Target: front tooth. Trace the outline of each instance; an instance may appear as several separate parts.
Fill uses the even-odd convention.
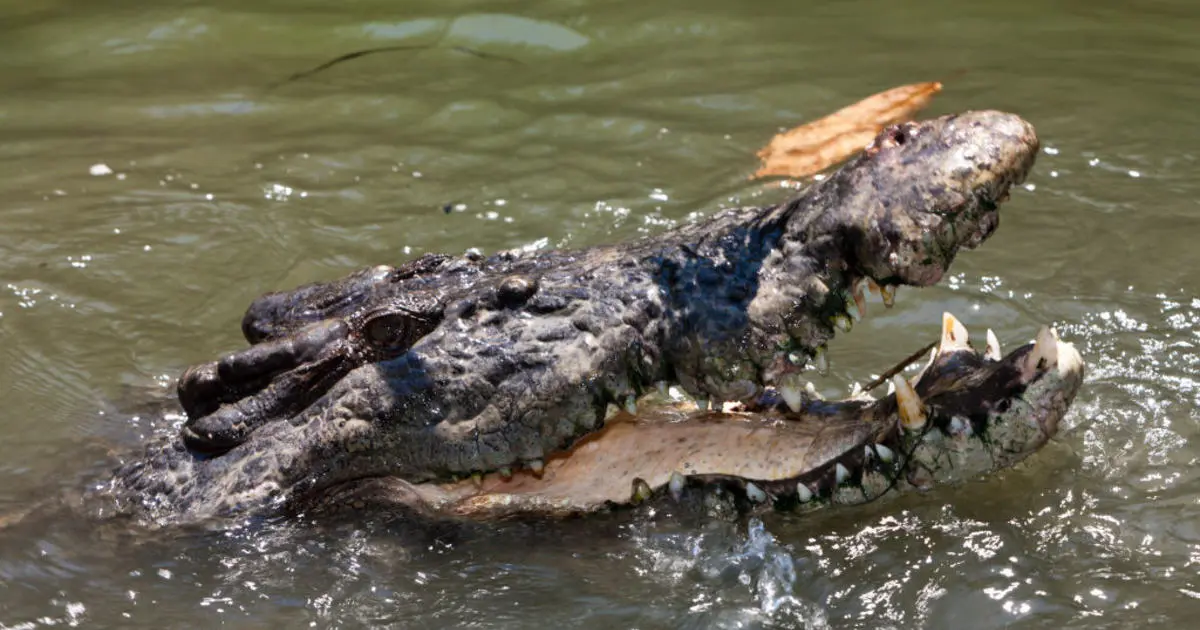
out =
[[[778,386],[778,391],[791,411],[797,413],[800,411],[803,406],[804,397],[799,382],[799,375],[794,373],[784,376]]]
[[[794,413],[799,413],[803,406],[803,397],[800,390],[790,387],[781,387],[779,391],[789,409]]]
[[[814,498],[814,494],[810,488],[804,482],[797,482],[797,489],[798,499],[800,503],[806,503],[810,501]]]
[[[817,349],[814,359],[815,366],[819,374],[823,376],[828,374],[829,368],[829,362],[827,356],[827,350],[825,346],[822,346]]]
[[[678,502],[681,498],[686,482],[685,477],[677,471],[673,471],[668,484],[669,491],[672,498]]]
[[[861,384],[857,382],[855,382],[850,389],[849,394],[849,398],[855,398],[860,396],[863,394],[863,390]]]
[[[635,478],[632,483],[631,502],[636,505],[652,497],[652,490],[645,480],[639,478]]]
[[[894,305],[897,289],[895,285],[880,286],[880,294],[886,308],[890,308]]]
[[[542,476],[544,469],[544,462],[540,459],[534,459],[527,462],[527,466],[534,475],[540,478]]]
[[[805,391],[807,395],[811,398],[815,400],[823,400],[822,396],[820,395],[815,386],[811,381],[807,381],[805,385]]]
[[[850,479],[850,472],[841,462],[835,464],[835,479],[836,485],[841,485]]]
[[[512,476],[512,472],[511,468],[507,467],[501,467],[498,471],[499,476],[506,481],[511,480]]]
[[[855,321],[861,321],[865,316],[865,301],[861,283],[854,283],[853,287],[846,301],[846,310],[850,317]]]
[[[999,361],[1002,357],[1002,355],[1000,343],[994,332],[989,328],[987,331],[987,344],[985,354],[985,358],[995,361]]]
[[[745,490],[748,498],[755,503],[762,503],[766,501],[768,497],[765,491],[752,482],[747,482],[745,486]]]
[[[625,405],[625,409],[630,415],[637,416],[637,399],[635,395],[630,395],[626,398]]]
[[[1025,358],[1025,376],[1031,376],[1039,370],[1047,370],[1057,365],[1057,351],[1058,339],[1056,331],[1044,325],[1039,331],[1035,341],[1035,346]]]
[[[892,379],[896,392],[896,397],[901,424],[906,430],[914,431],[923,427],[926,422],[926,414],[921,400],[910,383],[902,375],[896,374]]]
[[[969,344],[968,331],[962,323],[949,312],[944,312],[943,317],[942,335],[938,350],[939,353],[945,353],[960,350],[969,349]]]
[[[895,457],[893,451],[888,447],[882,444],[875,444],[875,451],[879,458],[884,463],[889,464],[893,462]]]

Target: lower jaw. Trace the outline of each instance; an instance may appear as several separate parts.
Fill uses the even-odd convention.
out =
[[[900,447],[898,433],[878,436],[873,433],[878,424],[854,418],[857,430],[835,444],[814,444],[809,424],[775,414],[699,413],[689,404],[646,405],[636,418],[623,411],[611,418],[603,429],[578,441],[571,449],[547,459],[539,474],[526,469],[506,473],[494,472],[459,481],[439,483],[412,483],[396,478],[361,480],[327,491],[324,503],[401,505],[441,516],[493,518],[524,514],[551,517],[595,512],[640,503],[660,494],[679,496],[697,491],[723,493],[750,508],[795,507],[808,508],[830,503],[859,503],[890,489],[879,482],[894,479]],[[875,413],[869,406],[858,405],[861,414]]]

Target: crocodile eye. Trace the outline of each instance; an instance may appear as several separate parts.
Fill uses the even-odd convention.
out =
[[[365,341],[372,346],[380,349],[393,350],[404,350],[411,346],[421,334],[418,318],[411,313],[392,311],[369,316],[362,329]]]
[[[537,292],[538,286],[536,279],[519,276],[510,276],[503,279],[497,288],[497,298],[501,305],[508,307],[514,307],[524,303]]]

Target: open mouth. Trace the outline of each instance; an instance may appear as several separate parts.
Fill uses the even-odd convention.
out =
[[[643,405],[635,415],[624,409],[610,417],[604,428],[548,459],[537,469],[503,470],[443,483],[412,483],[388,476],[325,489],[340,504],[394,503],[402,496],[407,509],[422,504],[435,513],[477,517],[499,517],[527,513],[568,515],[668,498],[680,500],[689,492],[728,492],[746,509],[808,509],[831,504],[845,505],[869,502],[890,493],[953,482],[1012,465],[1038,449],[1054,435],[1083,378],[1084,363],[1073,346],[1060,340],[1052,328],[1042,327],[1035,340],[1003,355],[997,338],[989,329],[982,351],[973,347],[965,327],[948,312],[943,318],[942,333],[925,366],[914,376],[905,378],[897,367],[886,380],[888,393],[877,398],[862,390],[843,400],[823,400],[810,387],[768,390],[760,409],[703,410],[688,402]]]

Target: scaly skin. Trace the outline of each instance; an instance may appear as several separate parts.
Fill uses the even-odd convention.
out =
[[[182,520],[265,509],[349,481],[391,477],[417,484],[528,466],[534,469],[604,424],[609,403],[630,404],[657,381],[676,382],[698,400],[757,401],[770,384],[785,383],[825,346],[860,280],[868,278],[885,287],[934,284],[940,279],[961,247],[974,248],[998,226],[997,206],[1032,167],[1039,146],[1032,126],[1015,116],[998,112],[974,112],[890,128],[860,156],[786,205],[738,209],[636,243],[568,252],[457,258],[428,256],[397,268],[376,267],[337,281],[262,297],[251,306],[242,325],[252,348],[188,370],[179,381],[180,399],[189,417],[180,437],[149,446],[146,455],[119,470],[109,491],[121,504],[139,506],[161,520]]]
[[[541,475],[518,471],[508,478],[493,473],[477,481],[417,484],[392,476],[341,484],[300,502],[299,509],[320,513],[366,509],[414,512],[431,517],[451,515],[486,519],[527,514],[561,516],[599,511],[645,501],[708,501],[717,496],[738,502],[742,509],[811,509],[834,505],[856,505],[897,493],[965,480],[980,473],[1011,466],[1037,450],[1055,434],[1083,380],[1084,364],[1072,345],[1059,341],[1051,330],[1044,329],[1038,344],[1026,344],[1004,357],[980,355],[965,342],[944,344],[912,383],[925,414],[924,424],[914,425],[901,418],[895,393],[876,400],[865,394],[834,402],[807,397],[794,410],[780,401],[773,409],[752,413],[692,413],[672,407],[655,407],[636,419],[626,416],[612,419],[605,429],[547,462]]]

